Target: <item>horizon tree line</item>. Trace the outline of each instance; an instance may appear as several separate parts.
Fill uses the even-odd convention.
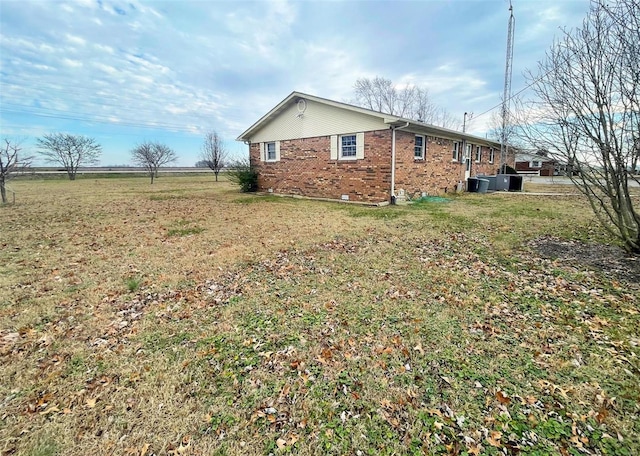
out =
[[[96,139],[88,136],[56,132],[43,135],[36,139],[36,153],[45,163],[57,165],[66,171],[68,179],[72,181],[76,179],[78,168],[95,165],[99,162],[103,149]],[[8,137],[3,137],[3,142],[0,146],[0,192],[2,203],[7,203],[7,182],[18,172],[30,169],[36,156],[23,153],[22,140],[12,139]],[[144,141],[136,146],[130,151],[132,163],[143,168],[150,177],[152,183],[157,176],[160,167],[176,161],[179,156],[169,146],[155,141]],[[228,163],[228,154],[221,137],[216,131],[206,133],[200,153],[200,163],[214,172],[216,182],[220,171]]]

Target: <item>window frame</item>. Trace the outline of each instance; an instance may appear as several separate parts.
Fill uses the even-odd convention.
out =
[[[355,134],[350,134],[340,135],[338,139],[339,151],[339,155],[341,159],[352,160],[357,160],[357,134],[353,133]],[[345,148],[344,139],[347,138],[353,137],[353,143],[346,146],[352,149],[353,154],[349,150],[349,155],[345,154],[344,146]]]
[[[415,135],[414,144],[414,160],[423,160],[425,159],[426,141],[426,136],[417,134]],[[417,145],[417,141],[419,137],[420,138],[422,143],[420,146]],[[418,149],[419,148],[419,155],[415,154]]]
[[[365,159],[365,132],[350,132],[339,135],[330,135],[330,160],[347,161],[361,160]],[[355,154],[352,154],[351,150],[347,150],[348,155],[344,155],[345,149],[344,145],[350,149],[355,147]],[[355,136],[355,142],[351,142],[349,138]],[[344,140],[350,141],[350,144],[343,144]]]
[[[540,160],[532,160],[530,163],[530,168],[542,168],[542,161]]]
[[[264,151],[265,157],[265,161],[269,162],[276,161],[277,161],[276,142],[274,141],[270,141],[272,142],[265,142],[264,148],[265,152]],[[274,153],[272,157],[270,157],[270,152]],[[273,146],[273,150],[270,150],[270,146]]]
[[[476,163],[480,163],[482,159],[482,146],[478,145],[476,145],[475,161]]]
[[[495,157],[495,148],[491,147],[489,153],[489,163],[492,164],[494,163]]]
[[[460,161],[460,146],[462,143],[458,141],[454,141],[453,143],[452,160],[453,162],[457,162]]]

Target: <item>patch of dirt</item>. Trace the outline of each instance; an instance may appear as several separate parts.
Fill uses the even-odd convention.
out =
[[[599,244],[589,244],[573,240],[569,241],[551,237],[541,237],[529,243],[530,247],[536,251],[543,258],[558,260],[566,264],[586,267],[599,272],[614,279],[636,284],[640,282],[640,257],[628,254],[619,247]]]

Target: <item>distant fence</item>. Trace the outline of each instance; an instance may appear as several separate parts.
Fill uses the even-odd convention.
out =
[[[147,173],[147,169],[140,167],[82,167],[77,169],[77,174],[113,173]],[[50,167],[33,167],[31,168],[26,168],[16,173],[16,175],[27,174],[66,174],[67,172],[66,168]],[[184,167],[162,167],[158,169],[158,173],[208,173],[213,172],[208,168]],[[221,172],[227,171],[227,169],[222,169]]]

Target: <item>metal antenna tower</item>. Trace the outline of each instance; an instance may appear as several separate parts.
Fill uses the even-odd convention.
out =
[[[513,13],[513,7],[510,0],[508,30],[506,54],[506,61],[502,110],[501,152],[500,153],[500,172],[504,173],[506,169],[507,159],[507,130],[509,123],[509,109],[511,94],[512,70],[515,20]]]

